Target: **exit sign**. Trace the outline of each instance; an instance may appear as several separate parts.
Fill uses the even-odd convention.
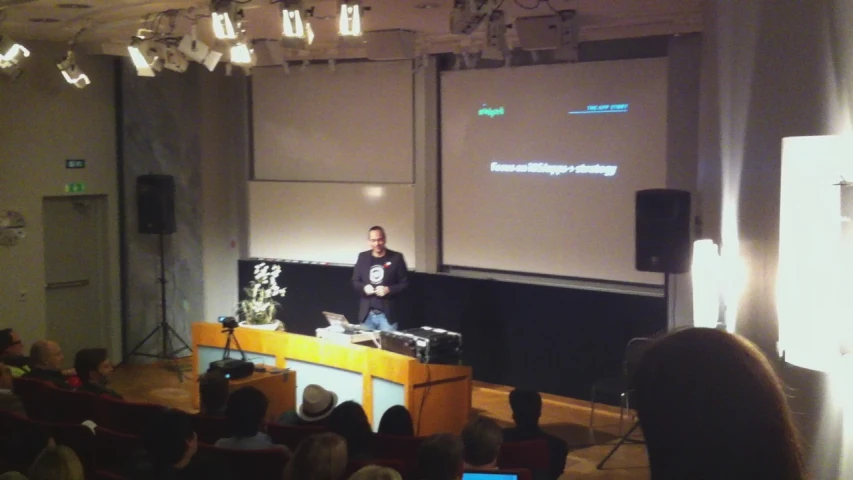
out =
[[[80,193],[85,192],[85,183],[70,183],[65,185],[65,192],[68,193]]]
[[[69,169],[81,169],[85,168],[85,160],[83,159],[66,159],[65,164],[66,168]]]

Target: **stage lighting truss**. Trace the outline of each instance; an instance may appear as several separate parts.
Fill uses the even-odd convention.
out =
[[[358,36],[362,35],[361,16],[363,12],[360,0],[345,0],[340,2],[340,11],[338,20],[339,26],[339,35],[344,37],[349,36]]]
[[[84,73],[82,71],[77,64],[75,55],[73,50],[69,50],[65,57],[57,65],[57,66],[66,82],[80,89],[84,88],[90,84],[91,82],[88,76]]]

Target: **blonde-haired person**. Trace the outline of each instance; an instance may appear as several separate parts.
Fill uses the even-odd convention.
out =
[[[673,332],[659,339],[648,348],[640,360],[633,379],[634,393],[631,401],[636,407],[647,445],[652,480],[715,479],[738,480],[802,480],[806,478],[801,449],[780,381],[769,362],[758,348],[746,339],[720,330],[704,328],[691,328]]]
[[[402,480],[401,474],[392,468],[375,465],[368,465],[360,469],[350,476],[348,480]]]
[[[29,480],[85,480],[84,470],[80,461],[76,453],[69,447],[60,445],[58,446],[52,445],[45,448],[38,456],[28,472],[28,476]]]
[[[285,469],[284,480],[338,480],[342,478],[348,463],[347,447],[346,440],[340,435],[333,433],[313,434],[302,441]]]

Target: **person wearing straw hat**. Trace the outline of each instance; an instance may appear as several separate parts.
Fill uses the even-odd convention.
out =
[[[326,418],[333,410],[337,404],[338,398],[335,393],[320,386],[315,384],[310,384],[303,389],[302,402],[298,409],[284,412],[279,419],[278,423],[284,425],[321,426]]]

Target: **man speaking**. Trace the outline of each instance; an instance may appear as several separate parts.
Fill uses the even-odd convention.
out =
[[[368,233],[368,238],[371,249],[360,253],[354,268],[352,282],[355,289],[361,293],[358,318],[366,328],[384,331],[392,331],[397,329],[397,323],[390,323],[395,321],[392,306],[397,295],[408,286],[407,267],[403,254],[385,248],[386,238],[384,229],[380,226],[373,226]]]

